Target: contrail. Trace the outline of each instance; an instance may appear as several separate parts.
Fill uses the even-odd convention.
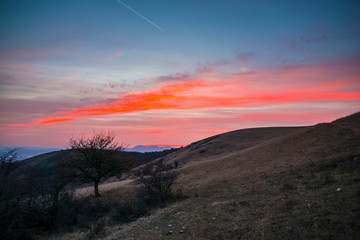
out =
[[[163,29],[159,26],[147,18],[136,11],[124,3],[119,0],[116,0],[117,2],[121,4],[128,9],[143,19],[148,22],[161,31],[164,31],[164,29]]]

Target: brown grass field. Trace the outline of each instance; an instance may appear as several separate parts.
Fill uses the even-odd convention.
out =
[[[179,161],[179,177],[175,188],[181,188],[188,197],[184,200],[175,202],[164,208],[156,210],[149,216],[141,218],[128,224],[106,226],[102,232],[92,238],[95,239],[206,239],[359,239],[360,235],[360,113],[329,123],[320,124],[309,127],[269,128],[245,129],[218,135],[192,144],[164,157],[169,164]],[[137,187],[129,181],[109,184],[103,187],[104,197],[130,194]],[[84,239],[89,238],[85,231],[72,233],[52,235],[52,239]]]

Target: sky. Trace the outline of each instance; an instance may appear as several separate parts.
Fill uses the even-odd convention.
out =
[[[195,141],[224,132],[245,128],[281,126],[300,126],[332,121],[360,110],[360,2],[347,0],[325,1],[193,0],[2,0],[0,6],[0,146],[65,147],[72,136],[92,135],[94,131],[111,131],[115,133],[118,141],[127,145],[162,145],[183,146]]]

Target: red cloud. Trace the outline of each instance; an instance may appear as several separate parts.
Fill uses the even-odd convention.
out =
[[[114,114],[122,114],[152,110],[183,110],[206,109],[239,108],[244,108],[252,106],[259,106],[264,107],[285,104],[293,104],[319,102],[360,101],[360,90],[357,86],[360,78],[359,72],[350,64],[326,65],[304,66],[285,68],[275,71],[254,71],[250,74],[240,74],[231,76],[218,74],[210,80],[199,79],[191,81],[187,79],[179,80],[175,83],[165,85],[160,88],[137,93],[127,94],[119,96],[119,100],[108,103],[102,103],[66,112],[57,112],[45,119],[35,121],[30,125],[43,125],[76,120],[81,118]]]
[[[44,120],[37,123],[39,124],[49,124],[54,123],[65,122],[75,120],[75,118],[56,118],[58,119],[54,119]]]

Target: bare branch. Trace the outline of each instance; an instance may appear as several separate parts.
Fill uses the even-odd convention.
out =
[[[82,136],[77,138],[71,137],[69,141],[69,148],[73,153],[71,156],[61,162],[60,166],[63,170],[65,176],[71,179],[83,182],[94,182],[95,197],[99,197],[98,184],[102,178],[118,175],[127,170],[132,166],[131,162],[121,157],[121,153],[124,148],[124,144],[119,144],[115,139],[115,134],[111,132],[94,132],[93,137],[88,137]]]

